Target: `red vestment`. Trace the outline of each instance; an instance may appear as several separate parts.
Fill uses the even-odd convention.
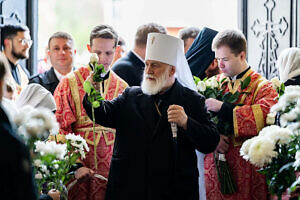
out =
[[[86,154],[86,158],[82,161],[83,165],[95,171],[96,173],[108,178],[109,169],[113,150],[113,146],[115,135],[115,130],[96,124],[96,134],[97,156],[98,168],[96,171],[94,164],[94,148],[92,122],[87,115],[82,103],[85,93],[83,86],[83,81],[89,76],[91,68],[87,67],[83,67],[70,74],[60,82],[55,91],[54,96],[57,105],[56,116],[57,120],[60,125],[60,134],[64,134],[73,133],[81,136],[87,141],[90,151]],[[87,181],[75,184],[69,191],[68,198],[70,200],[88,200],[86,199],[95,200],[104,200],[106,188],[106,181],[101,180],[93,177]],[[100,88],[101,96],[107,100],[111,100],[121,94],[127,86],[127,83],[120,78],[111,70],[109,76],[104,82],[104,86],[100,83]]]
[[[234,180],[235,180],[237,187],[237,192],[230,195],[223,195],[220,190],[220,184],[218,180],[213,154],[213,153],[206,155],[204,163],[206,188],[207,200],[266,200],[268,197],[267,185],[266,184],[265,177],[257,172],[257,168],[244,159],[240,155],[240,147],[245,140],[257,135],[261,129],[266,125],[265,120],[271,106],[276,103],[275,99],[277,96],[276,90],[272,87],[272,83],[268,81],[259,74],[251,69],[250,68],[242,78],[235,80],[234,85],[228,80],[225,92],[231,92],[233,93],[237,91],[241,92],[241,82],[250,75],[251,81],[247,88],[242,90],[248,94],[241,94],[239,98],[235,104],[243,104],[240,106],[236,106],[233,111],[233,123],[234,133],[230,138],[230,145],[228,153],[225,155]],[[222,80],[225,76],[222,74],[217,76],[218,80]]]

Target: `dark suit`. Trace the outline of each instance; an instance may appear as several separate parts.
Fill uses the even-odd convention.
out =
[[[1,135],[0,146],[1,157],[0,166],[1,175],[0,184],[0,199],[25,200],[33,200],[37,199],[35,188],[34,180],[33,179],[31,162],[29,152],[27,148],[24,143],[20,141],[16,134],[16,130],[12,126],[9,121],[6,115],[0,105],[0,131]]]
[[[33,76],[29,79],[29,84],[32,83],[36,83],[42,85],[44,87],[53,94],[56,88],[59,83],[59,81],[54,71],[54,69],[52,66],[51,69],[50,69],[45,72],[41,74],[37,74]]]
[[[123,57],[116,61],[116,63],[112,66],[112,70],[125,81],[127,82],[129,86],[140,86],[142,81],[143,76],[143,72],[145,64],[143,63],[131,50],[127,55]]]
[[[210,153],[215,149],[219,141],[219,136],[214,125],[209,119],[208,113],[205,108],[205,101],[204,97],[193,91],[184,87],[176,81],[170,90],[163,95],[148,96],[143,93],[139,87],[135,87],[127,88],[123,94],[117,98],[111,101],[104,101],[99,108],[95,109],[96,118],[96,122],[104,126],[116,128],[116,135],[106,194],[106,200],[180,200],[184,199],[189,200],[197,200],[199,197],[197,159],[195,148],[204,153]],[[167,120],[167,109],[172,104],[182,105],[188,117],[187,130],[178,127],[178,132],[177,145],[173,142],[170,124]],[[92,116],[91,107],[86,96],[83,102],[84,107],[90,117]],[[160,103],[159,107],[162,117],[159,116],[154,103],[157,98]]]
[[[300,85],[300,75],[293,77],[287,80],[284,84],[285,86],[296,85]]]

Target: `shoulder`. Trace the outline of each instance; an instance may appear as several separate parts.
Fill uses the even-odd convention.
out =
[[[200,101],[203,102],[205,101],[205,97],[197,92],[197,91],[192,90],[184,86],[183,86],[178,82],[176,86],[176,90],[179,90],[179,94],[181,97],[182,98],[188,98],[190,102],[191,100],[194,101],[198,101],[196,102]]]
[[[136,99],[137,96],[140,96],[145,95],[142,91],[140,87],[138,86],[133,86],[131,87],[127,87],[123,93],[122,95],[123,95],[130,98]]]
[[[121,82],[123,86],[127,86],[126,87],[128,86],[127,82],[122,79],[121,77],[116,74],[116,71],[115,73],[112,69],[110,72],[112,77],[117,80]]]
[[[44,83],[48,84],[52,82],[56,82],[54,81],[58,79],[57,78],[55,74],[54,70],[51,66],[51,68],[43,73],[34,75],[29,79],[29,83]]]
[[[133,63],[126,57],[122,57],[124,58],[121,58],[117,61],[116,62],[112,67],[112,70],[115,71],[126,71],[131,69],[129,68],[133,66]]]
[[[29,78],[29,83],[41,83],[42,81],[41,74],[37,74],[32,76]]]

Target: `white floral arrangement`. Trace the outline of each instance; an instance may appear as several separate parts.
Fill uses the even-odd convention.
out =
[[[206,78],[202,80],[199,79],[197,82],[197,88],[200,93],[202,93],[209,89],[218,90],[221,85],[220,84],[217,80],[218,79],[214,76],[208,79]]]
[[[258,167],[263,167],[266,165],[271,163],[273,158],[277,158],[278,154],[278,152],[276,152],[276,144],[279,144],[284,145],[289,143],[291,139],[292,133],[289,129],[280,127],[275,125],[271,125],[273,126],[268,126],[264,128],[260,131],[259,135],[245,141],[242,146],[240,150],[240,154],[242,155],[245,160],[249,160],[252,164]]]
[[[284,94],[285,88],[285,87],[284,83],[279,80],[278,77],[275,77],[271,79],[272,85],[275,90],[276,88],[276,90],[278,94],[278,95],[277,99]]]
[[[80,136],[72,134],[66,135],[66,143],[64,144],[57,143],[54,141],[37,141],[34,143],[35,147],[35,153],[34,160],[33,164],[35,169],[35,179],[36,179],[39,191],[45,190],[49,190],[53,188],[57,189],[62,192],[64,189],[64,185],[69,181],[71,177],[70,170],[73,164],[77,162],[79,158],[84,159],[86,154],[89,150],[88,146],[85,140]]]
[[[267,118],[267,124],[275,123],[275,116],[278,112],[280,115],[280,119],[279,121],[281,126],[284,127],[288,128],[293,131],[299,133],[300,123],[300,87],[298,86],[287,86],[285,89],[285,93],[280,97],[277,104],[276,104],[271,108]]]
[[[27,140],[31,138],[40,138],[42,137],[47,138],[50,132],[52,134],[57,134],[59,129],[59,125],[56,120],[55,116],[49,109],[43,108],[33,108],[32,106],[26,105],[28,106],[21,107],[18,113],[16,113],[13,117],[13,119],[18,128],[18,133],[22,136]]]
[[[240,155],[246,160],[256,166],[262,168],[258,171],[265,175],[271,193],[276,195],[281,198],[282,193],[286,192],[287,188],[290,192],[294,192],[300,183],[296,175],[300,168],[300,91],[300,86],[287,86],[283,94],[279,98],[278,103],[271,108],[266,120],[267,124],[271,125],[264,128],[260,131],[259,135],[244,142],[240,150]],[[280,84],[275,80],[273,84],[278,86]],[[276,116],[280,119],[275,120]],[[277,125],[272,125],[276,123],[277,121]]]

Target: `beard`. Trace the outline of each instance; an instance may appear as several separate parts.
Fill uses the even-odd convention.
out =
[[[166,85],[168,81],[169,77],[169,70],[165,70],[165,72],[159,77],[158,78],[152,75],[146,74],[144,71],[143,79],[141,84],[141,88],[143,92],[144,93],[148,95],[153,95],[157,94],[162,91],[162,90]],[[155,79],[153,80],[147,79],[149,78]]]
[[[16,52],[16,49],[13,45],[12,47],[12,55],[17,59],[27,59],[28,58],[28,54],[29,53],[25,52],[29,50],[26,50],[23,52],[24,51]]]

